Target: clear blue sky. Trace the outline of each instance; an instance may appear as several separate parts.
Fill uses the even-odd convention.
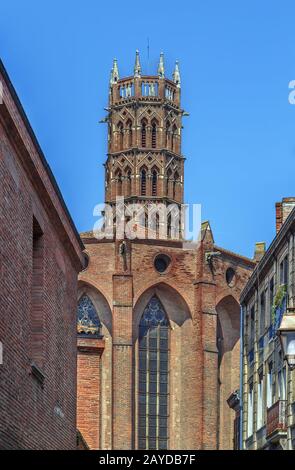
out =
[[[103,164],[106,152],[106,126],[97,122],[106,115],[103,109],[107,104],[109,74],[113,57],[117,57],[121,76],[132,74],[136,47],[140,50],[143,68],[147,71],[147,36],[150,42],[150,73],[155,72],[160,51],[165,53],[167,75],[171,75],[175,59],[179,58],[182,78],[182,105],[191,115],[184,119],[183,152],[186,158],[185,198],[187,202],[202,203],[202,219],[210,220],[217,244],[252,257],[254,241],[271,241],[274,235],[274,203],[284,196],[295,196],[294,168],[295,146],[295,107],[288,103],[288,84],[295,76],[295,1],[247,0],[195,0],[151,2],[133,1],[69,0],[55,1],[11,0],[0,4],[0,53],[58,183],[78,229],[82,231],[92,228],[94,221],[92,214],[94,204],[103,201],[104,183]]]

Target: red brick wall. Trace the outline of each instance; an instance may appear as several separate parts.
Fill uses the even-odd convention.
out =
[[[277,234],[282,225],[285,221],[295,205],[295,198],[293,197],[287,197],[282,199],[282,201],[278,202],[275,205],[276,217],[276,232]]]
[[[74,449],[76,445],[76,316],[77,272],[81,269],[82,255],[79,241],[73,231],[59,199],[53,187],[47,172],[29,135],[7,86],[4,83],[4,104],[0,105],[0,290],[0,340],[3,344],[3,363],[0,367],[0,449]],[[33,217],[37,220],[42,230],[43,258],[42,274],[40,279],[40,271],[33,277]],[[31,365],[33,358],[42,371],[44,378],[44,384],[33,375]],[[35,324],[31,321],[34,312],[42,316],[42,322]],[[42,305],[36,300],[42,288]],[[22,159],[26,150],[26,163]],[[38,281],[37,290],[32,287]],[[38,172],[42,173],[42,181]],[[35,307],[32,311],[35,297]]]
[[[237,301],[241,290],[250,274],[253,266],[251,262],[226,251],[222,251],[219,257],[214,259],[212,268],[205,261],[205,251],[220,250],[214,247],[212,238],[207,237],[197,251],[184,249],[177,242],[137,241],[127,244],[127,261],[124,265],[119,252],[118,243],[97,241],[91,237],[84,240],[90,259],[89,268],[80,275],[80,284],[87,286],[87,292],[99,293],[107,301],[112,324],[109,338],[112,342],[112,375],[106,380],[104,388],[108,387],[112,390],[113,404],[111,414],[102,413],[101,420],[111,418],[112,430],[103,447],[110,446],[114,448],[137,448],[137,346],[138,324],[143,310],[152,294],[158,295],[168,315],[172,327],[171,334],[170,365],[171,376],[170,387],[170,449],[204,449],[231,448],[233,440],[233,414],[226,402],[232,388],[239,385],[239,372],[236,366],[239,362],[239,353],[235,337],[239,323],[239,309]],[[222,321],[223,332],[230,355],[231,367],[227,359],[222,373],[225,384],[220,397],[223,404],[219,405],[218,384],[217,315],[221,313],[220,304],[225,309],[225,314],[234,317],[228,322]],[[162,252],[170,256],[173,262],[167,272],[161,275],[153,268],[154,257]],[[235,280],[231,286],[227,285],[225,275],[227,267],[233,267],[236,271]],[[222,441],[219,437],[218,430],[227,430]],[[108,401],[104,390],[101,400]],[[233,302],[225,303],[226,298],[231,298]],[[96,305],[99,313],[100,305],[98,301]]]
[[[77,372],[79,379],[77,386],[77,427],[82,434],[90,449],[100,449],[100,429],[101,425],[100,421],[101,407],[100,393],[101,389],[101,354],[104,349],[104,340],[83,338],[78,338],[78,357]]]
[[[158,296],[166,311],[171,325],[170,344],[170,395],[169,448],[174,449],[214,449],[231,447],[233,430],[231,412],[226,402],[228,389],[239,383],[239,373],[236,367],[239,353],[235,343],[228,340],[236,335],[236,326],[239,322],[239,309],[228,307],[223,317],[231,316],[233,327],[223,320],[221,327],[225,340],[230,344],[227,358],[222,362],[224,383],[221,391],[218,385],[219,372],[218,367],[217,329],[220,303],[228,297],[233,298],[234,307],[254,265],[251,261],[215,247],[209,225],[202,231],[203,239],[198,249],[185,249],[180,242],[149,240],[128,242],[126,258],[120,256],[119,243],[106,240],[99,242],[90,234],[82,236],[90,259],[89,267],[80,276],[81,290],[85,288],[94,300],[99,315],[103,312],[108,345],[102,356],[102,364],[107,350],[108,358],[102,366],[102,376],[107,367],[113,372],[105,375],[101,389],[101,401],[107,404],[98,421],[104,429],[103,448],[126,449],[137,447],[137,385],[138,355],[138,325],[144,309],[152,294]],[[132,196],[136,202],[149,203],[149,199],[166,204],[174,200],[181,205],[183,200],[184,160],[181,154],[181,128],[180,89],[169,80],[156,77],[141,77],[145,81],[159,82],[159,95],[155,97],[141,97],[141,79],[134,78],[135,94],[132,99],[120,99],[119,88],[131,82],[130,76],[111,86],[110,97],[108,156],[106,163],[106,201],[114,204],[116,195]],[[165,274],[160,274],[154,267],[154,259],[161,252],[171,258],[171,265]],[[171,107],[164,102],[165,85],[173,87],[175,94],[175,102]],[[230,266],[236,270],[235,282],[228,286],[225,277],[226,271]],[[152,148],[151,125],[157,118],[157,148]],[[155,166],[158,170],[157,195],[152,192],[152,174]],[[146,169],[146,195],[141,194],[141,169]],[[220,251],[219,256],[210,263],[206,261],[206,252]],[[146,122],[146,145],[142,148],[141,133],[143,118]],[[176,129],[175,146],[171,148],[172,128]],[[219,435],[219,429],[229,429],[221,442]],[[81,370],[77,381],[85,381],[85,371]],[[132,125],[132,143],[128,138],[130,120]],[[165,139],[168,120],[170,124],[170,133]],[[131,169],[131,182],[126,180]],[[176,183],[174,195],[172,183]]]

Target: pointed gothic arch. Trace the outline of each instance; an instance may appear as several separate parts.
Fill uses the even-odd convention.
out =
[[[118,150],[122,150],[124,146],[124,135],[123,124],[120,120],[119,123],[117,125],[117,130],[118,140],[117,138],[118,146]]]
[[[170,142],[170,122],[168,119],[166,123],[165,138],[165,144],[166,148],[168,148],[169,150]]]
[[[116,190],[116,194],[117,196],[121,196],[122,194],[122,187],[123,183],[122,172],[120,168],[117,168],[116,172],[115,172]]]
[[[177,400],[180,395],[186,401],[196,386],[194,380],[187,380],[191,370],[190,351],[195,338],[192,332],[192,317],[187,302],[176,288],[166,283],[162,282],[151,285],[141,292],[136,299],[133,316],[133,330],[135,349],[136,378],[135,389],[136,398],[135,402],[137,430],[136,447],[145,449],[176,448],[182,444],[175,437],[175,430],[188,428],[185,423],[195,420],[194,414],[183,409],[182,404]],[[156,402],[160,408],[160,400],[158,396],[153,395],[148,386],[144,386],[144,377],[139,378],[139,373],[143,374],[139,362],[140,338],[143,316],[148,306],[157,298],[164,311],[169,323],[167,360],[168,368],[168,374],[167,399],[168,405],[166,417],[166,398],[163,398],[163,407],[156,417],[161,426],[153,429],[151,433],[146,419],[148,433],[140,432],[140,428],[144,428],[144,406],[148,410],[147,400],[152,397],[152,402]],[[154,383],[154,377],[149,381],[150,373],[147,369],[147,383]],[[182,431],[182,439],[188,439],[187,431]],[[150,393],[149,397],[140,399],[143,390],[143,394]],[[145,353],[141,353],[141,360],[144,361]],[[153,415],[150,422],[155,424]],[[152,441],[148,440],[152,433]],[[162,382],[166,384],[164,377]],[[157,354],[157,350],[152,352]],[[139,408],[141,403],[141,413]],[[162,428],[160,437],[160,427]],[[170,432],[172,427],[174,431]]]
[[[82,335],[101,336],[101,329],[102,325],[98,314],[92,301],[87,294],[83,294],[78,303],[77,318],[77,334]]]
[[[239,381],[238,376],[234,371],[239,369],[240,330],[240,307],[238,301],[231,295],[227,295],[218,301],[216,308],[217,317],[216,340],[216,344],[218,352],[218,399],[219,411],[218,418],[219,438],[218,446],[222,449],[232,449],[233,444],[232,439],[234,432],[235,413],[228,405],[227,400],[232,392],[239,388]]]
[[[178,151],[177,150],[176,146],[177,138],[177,126],[174,124],[172,128],[171,143],[171,150],[174,152]]]
[[[126,123],[127,133],[127,146],[128,148],[132,147],[133,143],[133,139],[132,122],[130,118],[129,118]]]
[[[173,185],[173,196],[172,196],[175,201],[177,194],[177,193],[176,189],[178,181],[179,181],[179,174],[177,170],[176,170],[174,174]]]
[[[158,121],[154,118],[151,123],[151,147],[153,148],[157,148],[157,133]]]
[[[167,217],[167,236],[169,240],[172,236],[172,220],[171,213],[170,211]]]
[[[172,175],[172,171],[171,168],[168,168],[166,175],[166,196],[169,197],[170,195],[170,187]]]
[[[111,422],[106,418],[112,414],[111,400],[112,396],[111,391],[108,387],[112,376],[112,312],[110,306],[110,302],[101,291],[96,288],[93,284],[80,280],[78,284],[78,301],[77,299],[78,312],[77,319],[79,319],[79,306],[91,316],[93,314],[98,316],[100,325],[100,335],[92,335],[89,333],[82,335],[78,333],[77,378],[77,427],[84,437],[91,449],[97,449],[106,448],[108,444],[108,439],[107,434],[111,432]],[[85,346],[87,344],[99,346],[96,350],[96,354],[93,354],[93,350],[89,351]],[[89,422],[94,419],[100,424],[94,428],[89,428]],[[81,315],[83,319],[83,311]]]
[[[152,175],[152,196],[157,196],[158,184],[158,177],[159,171],[157,167],[155,165],[152,169],[151,173]]]
[[[142,167],[140,171],[140,193],[142,196],[146,196],[146,192],[147,178],[147,171],[146,167]]]
[[[126,186],[125,191],[126,191],[125,194],[126,196],[130,196],[131,194],[131,185],[132,181],[131,180],[132,176],[132,172],[129,166],[127,166],[124,171],[125,175]]]
[[[138,399],[138,448],[143,450],[148,449],[168,449],[169,385],[169,340],[170,324],[164,308],[158,297],[155,294],[149,301],[144,310],[139,325],[139,368]]]
[[[141,122],[141,147],[144,148],[147,146],[147,121],[144,117]]]

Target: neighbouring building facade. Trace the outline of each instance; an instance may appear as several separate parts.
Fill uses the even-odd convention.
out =
[[[79,277],[78,307],[78,429],[89,449],[233,449],[236,426],[236,412],[226,403],[233,391],[239,388],[239,360],[240,316],[239,297],[255,265],[254,261],[216,246],[209,222],[202,223],[201,238],[197,247],[190,247],[180,239],[176,240],[171,236],[168,219],[168,239],[162,238],[156,225],[156,238],[132,239],[97,239],[93,230],[81,234],[89,264]],[[157,76],[143,76],[137,52],[133,76],[120,79],[117,62],[114,62],[110,80],[108,114],[105,120],[108,127],[108,153],[105,165],[105,202],[114,207],[117,196],[124,196],[126,206],[133,202],[140,204],[146,212],[150,203],[180,206],[183,202],[184,174],[184,158],[181,152],[182,109],[180,99],[181,84],[178,63],[175,68],[172,80],[165,77],[164,59],[161,53]]]
[[[295,198],[284,198],[281,202],[276,204],[276,226],[277,234],[267,251],[257,265],[241,296],[243,324],[242,385],[243,412],[242,417],[242,436],[244,449],[295,449],[295,372],[289,369],[282,354],[280,342],[276,333],[286,309],[294,307],[295,291],[295,209]]]
[[[76,449],[76,305],[78,273],[84,265],[83,245],[67,210],[55,181],[2,63],[0,62],[1,99],[0,104],[0,449]]]

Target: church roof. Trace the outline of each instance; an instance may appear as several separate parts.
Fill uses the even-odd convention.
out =
[[[223,248],[216,245],[214,245],[214,248],[219,251],[223,253],[232,257],[237,258],[244,261],[249,264],[253,265],[253,268],[256,264],[256,262],[251,258],[241,255],[237,253]]]

